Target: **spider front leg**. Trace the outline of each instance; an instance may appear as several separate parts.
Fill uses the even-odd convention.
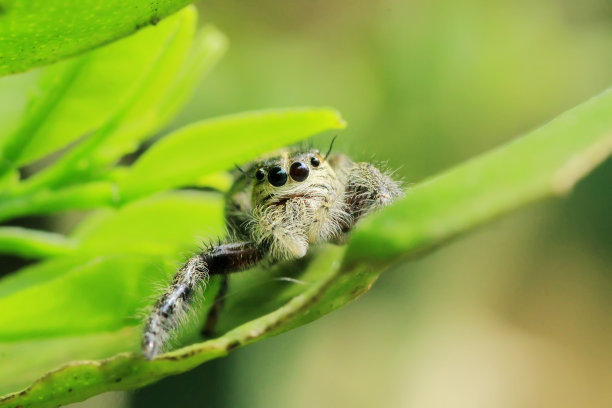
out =
[[[388,205],[398,198],[403,196],[404,192],[399,183],[370,163],[364,162],[360,163],[355,163],[348,172],[345,196],[346,207],[352,218],[352,223],[348,225],[344,232],[348,232],[361,217],[371,212]]]
[[[142,342],[142,352],[147,359],[153,359],[164,347],[172,330],[176,329],[194,298],[196,292],[210,275],[224,275],[250,268],[264,258],[264,252],[254,242],[241,242],[220,245],[214,247],[189,259],[186,263],[175,275],[170,286],[155,304],[153,310],[146,322],[143,333]]]

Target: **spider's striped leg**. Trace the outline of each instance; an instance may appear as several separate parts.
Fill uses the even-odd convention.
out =
[[[170,333],[180,324],[180,319],[184,316],[194,297],[194,293],[199,289],[208,277],[214,275],[223,275],[247,269],[261,260],[265,254],[253,242],[241,242],[219,245],[189,259],[185,265],[176,273],[169,287],[158,300],[145,324],[142,340],[142,350],[144,355],[148,360],[153,358],[164,348]]]

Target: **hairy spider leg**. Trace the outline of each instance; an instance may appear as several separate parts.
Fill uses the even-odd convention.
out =
[[[142,341],[142,348],[144,355],[147,359],[152,359],[161,351],[169,336],[170,332],[176,328],[185,314],[194,298],[195,291],[199,289],[209,276],[223,275],[247,269],[260,261],[264,255],[258,246],[252,242],[239,242],[215,246],[189,259],[181,269],[175,275],[170,286],[156,303],[145,325]]]
[[[345,225],[343,229],[345,233],[351,230],[357,221],[362,217],[376,210],[384,207],[390,204],[396,199],[404,195],[404,193],[399,184],[386,174],[382,172],[375,166],[366,162],[361,162],[353,165],[348,172],[345,196],[345,203],[348,211],[351,216],[351,223]]]

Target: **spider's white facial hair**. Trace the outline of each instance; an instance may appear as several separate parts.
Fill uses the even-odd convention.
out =
[[[289,173],[291,164],[299,160],[309,166],[308,178],[300,182],[294,180],[289,176],[285,184],[277,187],[264,180],[254,185],[252,192],[252,217],[249,227],[253,240],[261,244],[266,243],[270,248],[270,257],[274,260],[299,258],[305,255],[309,244],[329,240],[340,235],[344,224],[348,226],[350,217],[344,206],[344,186],[338,179],[333,169],[318,156],[321,165],[314,167],[310,161],[311,155],[302,153],[291,157],[290,153],[285,153],[277,159],[266,164],[268,168],[279,166]]]

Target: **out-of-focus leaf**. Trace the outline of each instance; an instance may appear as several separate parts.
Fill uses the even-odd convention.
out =
[[[66,0],[15,0],[8,2],[3,2],[0,11],[0,32],[4,33],[0,46],[0,75],[22,71],[62,59],[118,39],[150,24],[156,25],[159,20],[189,4],[188,0],[163,0],[159,1],[141,0],[133,0],[129,2],[114,0],[101,1],[95,0],[85,0],[77,2]]]
[[[11,171],[4,174],[4,176],[0,176],[0,190],[2,190],[15,187],[19,184],[21,175],[18,169],[16,169]]]
[[[25,195],[12,198],[3,198],[0,202],[0,221],[30,214],[49,214],[70,209],[89,209],[115,205],[119,203],[116,186],[108,182],[92,182],[73,186],[61,189],[56,191],[45,189],[30,195]]]
[[[176,264],[160,257],[140,255],[107,255],[86,259],[80,258],[84,263],[75,265],[71,270],[55,272],[58,277],[0,298],[0,307],[12,312],[0,314],[0,341],[9,341],[116,330],[124,326],[138,324],[138,312],[150,302],[150,298],[154,291],[154,283],[162,280],[173,271]]]
[[[160,195],[134,202],[118,210],[104,210],[81,223],[73,235],[74,239],[81,242],[79,253],[97,254],[104,253],[129,253],[163,255],[173,258],[180,257],[182,252],[195,250],[203,242],[198,242],[198,237],[202,240],[218,237],[224,231],[223,218],[223,203],[221,195],[188,191],[182,191]]]
[[[99,127],[113,115],[136,89],[142,80],[143,76],[166,75],[171,79],[182,64],[191,43],[196,23],[195,11],[191,6],[153,27],[147,28],[130,37],[101,48],[83,56],[59,63],[43,69],[38,92],[31,98],[30,105],[34,107],[46,102],[54,94],[48,91],[66,82],[62,93],[49,102],[47,110],[41,114],[34,108],[30,108],[23,117],[21,127],[27,129],[27,139],[21,141],[23,148],[17,164],[21,165],[38,159],[60,148]],[[126,121],[126,128],[142,118],[131,117],[132,121]],[[149,93],[158,92],[157,83],[153,83]],[[167,61],[171,61],[175,67],[165,67]],[[156,70],[151,70],[150,66],[155,66]]]
[[[195,186],[209,188],[224,192],[229,190],[234,181],[234,177],[230,173],[226,172],[221,172],[217,173],[209,174],[202,177],[195,182]]]
[[[0,281],[0,299],[11,295],[27,288],[45,283],[54,279],[87,262],[88,257],[68,256],[63,257],[59,257],[35,264],[31,266],[21,269],[17,272],[4,277]]]
[[[0,340],[13,340],[23,338],[113,330],[128,324],[137,324],[136,315],[139,308],[151,301],[153,283],[174,272],[178,261],[199,244],[193,237],[201,236],[205,240],[222,232],[222,202],[218,195],[185,191],[155,197],[129,205],[119,210],[108,210],[90,218],[74,233],[74,242],[80,242],[78,254],[72,261],[58,260],[36,265],[0,282],[0,305],[15,312],[0,316]],[[116,254],[116,256],[95,257],[97,254]],[[35,304],[30,301],[34,298],[38,300]]]
[[[63,64],[55,70],[55,75],[49,78],[44,87],[46,91],[38,97],[33,97],[27,105],[23,119],[15,131],[7,135],[1,140],[0,149],[0,178],[4,177],[7,172],[17,167],[25,151],[36,133],[55,108],[65,96],[86,64],[86,59],[80,59],[68,64]]]
[[[180,129],[164,138],[149,150],[133,165],[130,173],[119,183],[122,200],[128,200],[157,191],[184,185],[194,184],[198,179],[207,174],[231,168],[235,164],[250,160],[260,155],[326,130],[343,128],[345,124],[337,112],[329,109],[287,109],[245,113],[196,123]]]
[[[12,194],[21,195],[47,187],[55,188],[80,181],[100,178],[97,174],[126,153],[136,150],[142,140],[151,136],[171,118],[182,105],[190,94],[191,88],[197,79],[219,59],[225,48],[225,43],[223,35],[211,27],[204,30],[205,35],[192,47],[197,15],[194,9],[190,7],[168,21],[179,20],[175,30],[164,41],[165,45],[150,67],[145,67],[133,89],[110,118],[85,141],[70,151],[48,168],[31,178]]]
[[[196,15],[193,11],[193,24],[183,23],[179,28],[166,52],[158,62],[136,103],[130,107],[120,126],[105,141],[95,152],[91,160],[96,163],[107,164],[123,155],[136,150],[142,140],[153,135],[170,121],[187,100],[191,97],[197,82],[221,57],[226,49],[227,41],[224,35],[212,26],[201,29],[194,41],[194,28]]]
[[[74,250],[76,246],[76,241],[71,240],[60,234],[18,227],[0,227],[0,253],[5,253],[14,254],[26,258],[42,258],[66,254]]]
[[[344,248],[329,247],[313,261],[310,268],[318,268],[318,273],[305,272],[304,277],[312,276],[316,278],[299,287],[305,290],[290,288],[276,292],[281,299],[291,292],[292,298],[274,311],[251,320],[215,339],[173,351],[148,362],[136,355],[125,353],[103,361],[86,361],[67,365],[41,378],[23,391],[6,396],[1,402],[4,406],[35,405],[43,407],[81,400],[104,391],[134,388],[145,385],[165,376],[188,370],[208,360],[222,356],[239,347],[309,322],[343,305],[368,290],[380,272],[400,255],[407,255],[441,243],[450,237],[535,199],[558,193],[565,193],[581,178],[609,155],[612,148],[612,93],[607,92],[562,115],[558,119],[503,147],[473,160],[430,180],[412,191],[404,200],[365,221],[357,230],[342,261]],[[234,312],[248,309],[243,302],[235,302]],[[390,249],[380,248],[390,244]]]
[[[27,105],[30,96],[28,92],[32,89],[33,84],[37,83],[43,70],[34,70],[32,71],[6,77],[0,77],[0,106],[4,107],[0,111],[0,146],[4,144],[4,140],[11,134],[15,132],[19,125],[21,117]]]
[[[158,109],[159,121],[165,122],[171,119],[179,110],[184,103],[193,93],[199,80],[213,67],[223,55],[226,50],[228,45],[228,41],[224,34],[211,25],[207,25],[199,30],[197,34],[187,60],[175,79],[171,90],[164,100],[162,106]]]

